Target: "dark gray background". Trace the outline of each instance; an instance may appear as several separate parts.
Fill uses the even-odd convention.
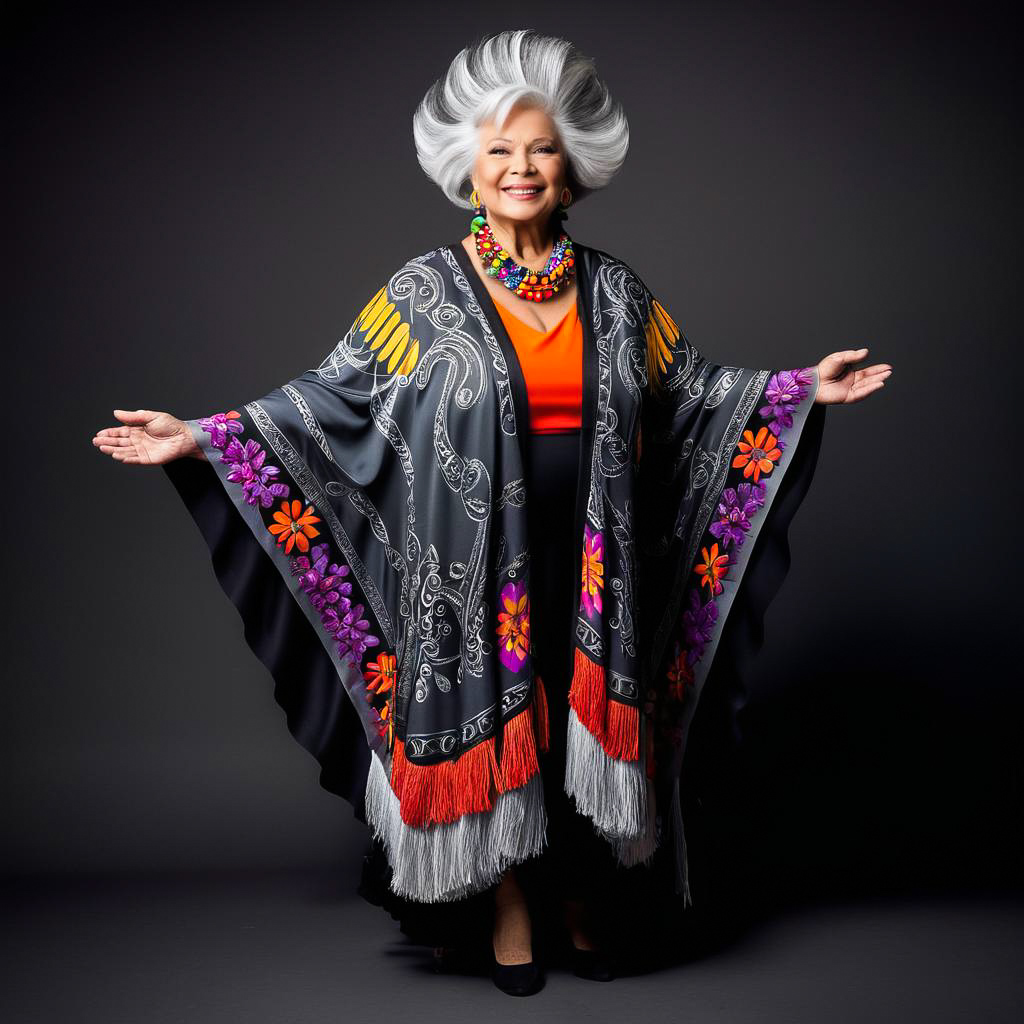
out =
[[[117,407],[162,409],[189,418],[255,398],[319,362],[358,310],[401,261],[465,234],[470,214],[452,207],[416,164],[410,123],[415,104],[460,48],[480,32],[522,26],[506,4],[386,5],[303,4],[123,9],[7,4],[4,61],[7,163],[4,352],[12,379],[5,457],[6,670],[2,696],[2,867],[11,873],[334,865],[355,873],[366,834],[345,803],[318,788],[316,763],[289,737],[266,671],[245,645],[238,616],[215,582],[205,545],[161,470],[118,465],[90,445]],[[829,409],[817,477],[792,529],[792,572],[767,617],[767,644],[749,685],[756,710],[750,772],[721,800],[746,862],[795,899],[834,891],[1018,886],[1020,797],[1017,554],[1020,467],[1018,274],[1021,219],[1016,59],[1006,28],[980,7],[634,3],[535,5],[530,26],[567,35],[592,56],[631,120],[631,153],[613,186],[575,208],[566,226],[576,237],[625,259],[645,278],[697,346],[717,361],[757,367],[801,365],[861,343],[896,369],[885,389],[857,406]]]

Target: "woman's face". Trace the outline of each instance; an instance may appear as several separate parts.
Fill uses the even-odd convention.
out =
[[[535,107],[515,106],[500,131],[491,121],[481,125],[479,131],[479,147],[472,177],[473,187],[477,189],[488,216],[519,222],[547,222],[557,207],[566,181],[566,158],[553,121],[545,112]]]

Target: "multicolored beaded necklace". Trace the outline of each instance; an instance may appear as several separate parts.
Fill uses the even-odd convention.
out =
[[[569,284],[573,277],[575,260],[571,240],[565,232],[561,232],[542,271],[534,271],[517,263],[497,240],[484,217],[478,214],[471,222],[477,252],[488,275],[498,278],[508,288],[521,298],[538,302],[550,299]]]

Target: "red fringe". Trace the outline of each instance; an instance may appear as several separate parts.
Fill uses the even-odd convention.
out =
[[[607,701],[604,667],[592,661],[580,648],[575,648],[574,673],[569,693],[569,703],[584,726],[597,738],[608,755],[616,759],[639,760],[639,708],[615,700]]]
[[[633,761],[639,759],[639,712],[637,707],[613,700],[609,701],[605,736],[602,740],[602,744],[607,754],[613,758]]]
[[[490,738],[463,752],[456,760],[430,765],[416,764],[405,759],[404,741],[395,738],[391,774],[391,787],[399,798],[402,820],[407,824],[419,826],[455,821],[465,813],[490,810],[493,805],[490,789],[494,759],[494,737]]]
[[[603,667],[589,659],[579,648],[575,648],[574,663],[574,672],[569,692],[569,703],[584,726],[595,736],[603,735],[606,706],[606,691]]]
[[[535,737],[533,708],[531,703],[504,724],[499,776],[501,792],[521,787],[539,770]]]
[[[495,736],[490,737],[465,751],[456,760],[421,766],[406,759],[403,740],[395,737],[390,778],[391,787],[399,799],[403,823],[417,827],[454,822],[467,813],[492,810],[495,795],[520,787],[540,770],[537,755],[539,736],[543,749],[547,749],[548,731],[546,696],[541,687],[537,687],[534,698],[542,725],[537,726],[534,703],[529,704],[504,724],[500,765],[495,755]]]

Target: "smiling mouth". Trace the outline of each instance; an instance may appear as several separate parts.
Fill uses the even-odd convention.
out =
[[[539,186],[509,186],[501,189],[511,196],[531,197],[539,194],[544,190]]]

